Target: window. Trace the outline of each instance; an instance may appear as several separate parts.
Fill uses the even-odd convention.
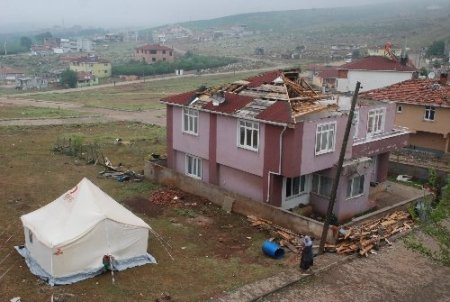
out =
[[[431,106],[425,106],[425,114],[424,119],[428,121],[434,121],[435,117],[435,107]]]
[[[152,57],[152,62],[156,62],[156,58]]]
[[[317,125],[316,134],[316,140],[315,151],[316,155],[317,155],[334,151],[335,143],[335,136],[336,122],[331,122],[333,123],[329,123]]]
[[[285,196],[286,198],[298,196],[301,193],[305,192],[305,184],[306,178],[304,175],[302,176],[291,178],[286,178],[285,187]]]
[[[353,138],[357,138],[358,134],[359,122],[359,111],[354,111],[354,114],[352,124],[355,130],[354,129],[354,133]]]
[[[153,54],[157,54],[157,50],[150,50],[150,53]]]
[[[198,110],[197,110],[185,108],[183,110],[183,132],[194,135],[198,135],[198,120],[199,114]]]
[[[186,175],[196,178],[201,179],[202,163],[201,159],[197,157],[189,155],[185,155],[185,171]]]
[[[109,72],[106,70],[104,70],[104,73],[107,74]]]
[[[350,198],[363,194],[364,190],[364,175],[360,176],[357,176],[350,179],[348,184],[347,191],[347,197]]]
[[[164,56],[163,61],[166,61],[166,58]]]
[[[103,65],[106,67],[109,65],[106,63]]]
[[[402,105],[397,105],[397,113],[401,113],[403,108],[402,109]]]
[[[29,231],[28,229],[29,242],[32,243],[33,243],[33,234],[30,229]]]
[[[331,193],[332,185],[332,179],[328,177],[317,174],[314,174],[313,177],[312,188],[312,192],[322,196],[329,197]]]
[[[171,52],[170,50],[169,55],[172,56],[172,51]]]
[[[239,123],[239,141],[238,146],[243,148],[252,150],[256,151],[258,150],[259,132],[259,123],[255,122],[248,121],[244,121],[240,120]]]
[[[385,110],[386,109],[383,108],[379,109],[374,109],[369,111],[368,116],[368,126],[367,131],[368,135],[373,135],[381,133],[384,129],[384,116]]]
[[[166,54],[166,51],[164,50],[161,52],[164,54]]]

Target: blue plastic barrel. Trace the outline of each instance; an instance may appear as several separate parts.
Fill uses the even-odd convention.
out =
[[[263,252],[267,255],[275,259],[280,259],[284,256],[285,252],[278,244],[269,240],[265,240],[263,243],[262,248]]]

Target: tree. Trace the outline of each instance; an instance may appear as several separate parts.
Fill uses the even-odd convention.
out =
[[[30,49],[32,45],[32,41],[29,37],[23,36],[20,39],[20,45],[28,50]]]
[[[61,73],[60,82],[63,86],[73,88],[77,86],[77,74],[75,71],[68,69]]]
[[[428,57],[435,56],[441,57],[445,55],[445,42],[442,40],[438,40],[440,41],[434,41],[428,49],[426,53],[427,58]]]

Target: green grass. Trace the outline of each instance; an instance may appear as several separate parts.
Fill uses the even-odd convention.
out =
[[[2,107],[0,111],[0,119],[28,118],[54,118],[75,117],[86,116],[88,113],[83,113],[71,110],[61,109],[46,108],[34,107]]]
[[[220,208],[203,202],[194,196],[182,196],[189,203],[197,202],[197,206],[184,206],[183,201],[175,207],[163,207],[157,215],[150,211],[148,215],[130,208],[173,246],[169,249],[175,260],[172,260],[156,238],[150,234],[148,251],[158,260],[158,265],[146,265],[115,274],[116,282],[113,286],[110,274],[104,274],[92,279],[66,286],[52,288],[40,282],[29,271],[22,258],[14,253],[0,264],[1,273],[11,266],[15,267],[3,277],[0,283],[0,295],[8,298],[19,295],[26,301],[49,301],[53,291],[57,295],[65,293],[73,294],[69,301],[85,301],[87,297],[96,301],[153,301],[163,292],[168,292],[175,301],[202,301],[245,284],[276,274],[285,268],[281,261],[276,262],[261,253],[261,243],[270,235],[261,232],[250,226],[244,217],[226,213]],[[139,183],[129,182],[121,183],[115,180],[99,176],[102,167],[87,164],[72,157],[52,153],[52,148],[57,138],[72,138],[84,143],[96,143],[115,166],[120,162],[127,168],[139,172],[143,168],[144,160],[151,152],[165,154],[165,130],[159,127],[128,123],[26,127],[0,127],[0,159],[5,177],[0,178],[0,242],[7,244],[1,248],[1,259],[16,245],[23,244],[23,231],[19,216],[43,206],[52,201],[71,188],[85,176],[120,203],[128,207],[130,199],[148,200],[154,190],[161,186],[145,180]],[[213,223],[205,227],[190,222],[191,216],[212,218]],[[123,144],[116,145],[113,139],[121,137]],[[217,241],[222,236],[226,243]],[[5,243],[11,234],[11,241]],[[228,257],[222,256],[225,251]]]
[[[102,88],[75,92],[61,93],[37,93],[26,97],[39,100],[46,100],[62,102],[73,102],[82,104],[88,107],[97,107],[113,109],[134,110],[132,111],[163,109],[163,105],[159,103],[160,99],[166,96],[196,89],[202,85],[212,86],[224,84],[252,76],[256,73],[253,72],[208,76],[189,76],[172,79],[153,81],[148,81],[144,83],[137,83],[128,85]]]

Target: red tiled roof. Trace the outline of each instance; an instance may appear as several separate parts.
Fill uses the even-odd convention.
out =
[[[273,82],[278,77],[283,73],[279,70],[274,70],[276,71],[272,71],[261,74],[247,79],[248,82],[250,82],[247,86],[251,88],[260,86],[260,85]]]
[[[408,71],[412,72],[417,70],[412,64],[408,63],[407,65],[403,65],[388,58],[383,56],[368,56],[343,65],[339,67],[339,69],[348,70],[363,70],[386,71],[401,71],[405,72]]]
[[[260,113],[255,117],[258,119],[282,123],[289,123],[293,122],[291,109],[289,103],[287,102],[275,102],[275,103]]]
[[[189,92],[182,93],[180,94],[174,95],[161,99],[162,102],[165,102],[170,104],[183,105],[187,105],[192,101],[196,94],[196,91],[191,91]]]
[[[407,103],[422,105],[432,105],[446,107],[450,107],[450,86],[448,82],[444,85],[440,84],[438,80],[433,80],[427,79],[425,80],[416,79],[412,80],[408,80],[383,88],[371,90],[360,94],[361,98],[383,101],[387,100],[396,102]]]
[[[318,74],[318,76],[324,79],[331,78],[337,78],[338,76],[338,69],[334,67],[326,67],[326,68],[321,70]]]
[[[253,97],[234,94],[232,93],[225,93],[225,102],[224,102],[218,106],[214,106],[211,102],[207,103],[203,108],[204,109],[212,111],[230,114],[234,113],[248,104],[253,101]]]
[[[156,44],[147,44],[136,48],[136,50],[158,50],[162,51],[164,50],[168,51],[172,51],[173,49],[162,45]]]

